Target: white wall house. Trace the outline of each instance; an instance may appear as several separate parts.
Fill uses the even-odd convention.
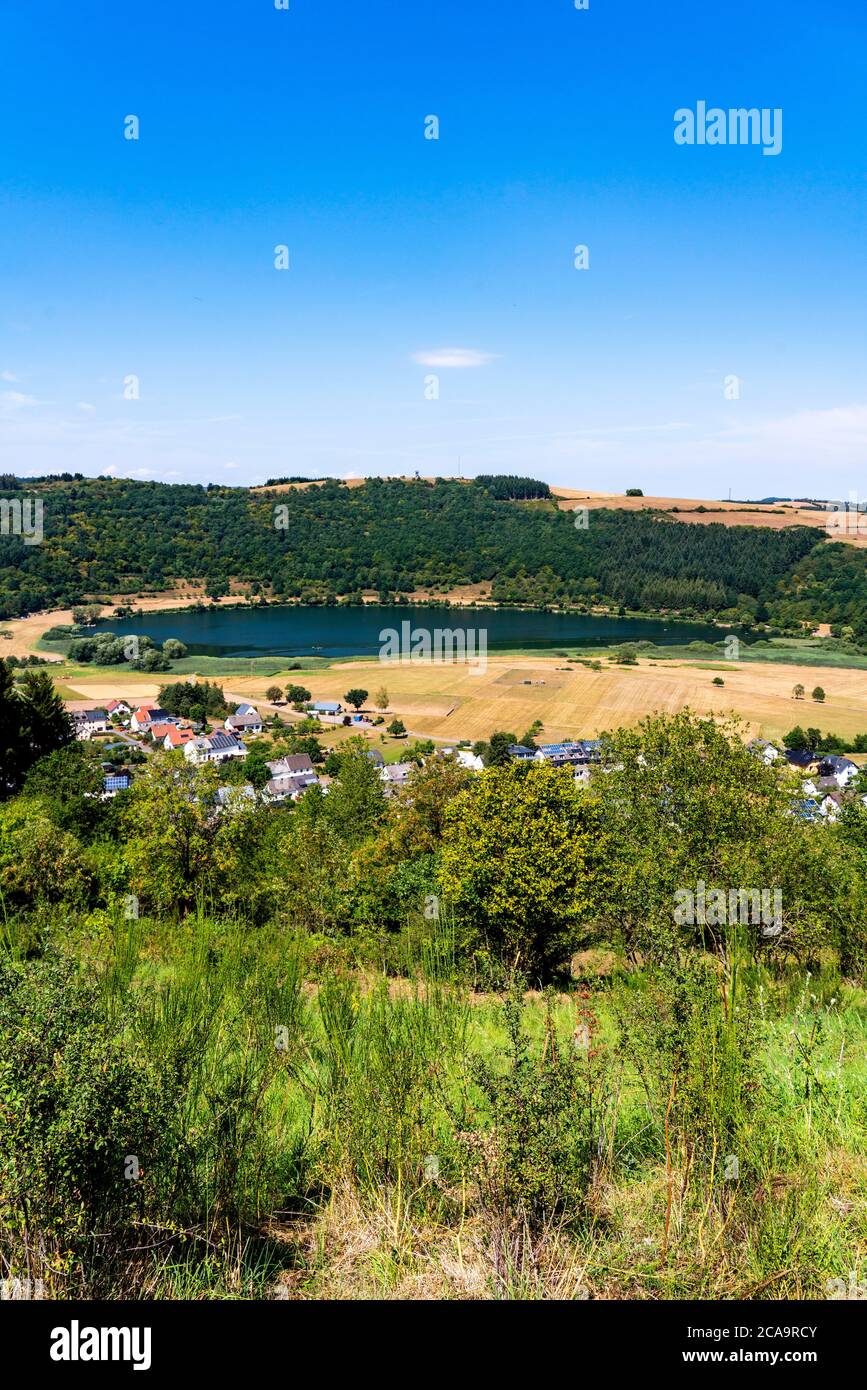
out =
[[[106,710],[99,708],[74,712],[72,717],[76,738],[83,741],[89,741],[95,734],[108,732],[110,725]]]

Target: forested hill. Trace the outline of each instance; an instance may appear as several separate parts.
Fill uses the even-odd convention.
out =
[[[241,581],[270,598],[328,602],[372,589],[385,597],[483,582],[494,600],[536,604],[601,602],[625,607],[723,616],[728,620],[769,616],[781,625],[822,620],[851,625],[859,635],[867,635],[867,563],[864,552],[824,540],[822,530],[800,527],[778,530],[683,523],[651,513],[593,510],[586,530],[576,527],[573,513],[558,511],[544,484],[528,487],[529,479],[436,482],[370,479],[352,488],[336,482],[281,492],[116,480],[68,478],[0,483],[0,497],[42,499],[44,540],[28,545],[20,535],[0,535],[0,617],[102,596],[167,588],[174,579],[203,580],[212,597],[227,592],[230,580]]]

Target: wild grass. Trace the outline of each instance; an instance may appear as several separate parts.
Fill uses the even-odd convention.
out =
[[[558,994],[475,995],[452,979],[447,941],[395,976],[330,961],[317,969],[303,939],[198,916],[179,928],[143,920],[88,934],[73,922],[5,923],[0,992],[0,1096],[6,1139],[0,1139],[1,1276],[43,1278],[52,1295],[163,1298],[824,1298],[835,1278],[849,1287],[867,1280],[867,995],[828,968],[773,977],[737,956],[660,973],[615,968],[589,985]],[[96,1056],[111,1055],[117,1086],[90,1094],[83,1083]],[[140,1161],[137,1179],[123,1176],[131,1152]]]

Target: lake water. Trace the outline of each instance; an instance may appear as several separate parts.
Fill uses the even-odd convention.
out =
[[[381,646],[380,632],[390,627],[400,632],[402,622],[411,621],[414,628],[486,631],[488,650],[525,648],[554,649],[577,645],[602,647],[627,641],[649,640],[659,645],[681,644],[696,640],[719,641],[728,631],[701,623],[678,623],[657,619],[638,619],[509,610],[405,606],[335,607],[286,606],[147,613],[128,619],[97,623],[98,630],[118,634],[143,633],[160,645],[169,636],[184,642],[191,655],[236,656],[335,657],[378,654]]]

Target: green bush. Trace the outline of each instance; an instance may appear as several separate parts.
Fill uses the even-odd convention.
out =
[[[604,1108],[605,1073],[593,1050],[589,1023],[583,1041],[580,1032],[566,1045],[556,1038],[551,999],[549,995],[544,1043],[539,1057],[533,1056],[522,1018],[524,1006],[520,987],[516,984],[503,1007],[508,1038],[505,1069],[478,1055],[470,1062],[473,1079],[485,1098],[490,1114],[490,1130],[471,1132],[463,1140],[486,1205],[507,1223],[521,1221],[532,1231],[557,1218],[572,1222],[583,1214],[594,1165],[595,1123]]]

